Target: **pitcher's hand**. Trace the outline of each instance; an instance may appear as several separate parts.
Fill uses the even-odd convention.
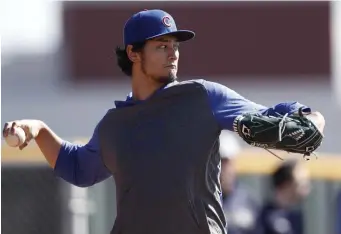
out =
[[[5,137],[9,135],[7,134],[14,133],[14,128],[18,127],[23,129],[25,133],[26,137],[26,139],[24,143],[19,146],[20,151],[21,150],[26,147],[31,140],[37,137],[42,127],[43,126],[42,121],[38,120],[25,119],[23,120],[18,120],[7,122],[5,124],[3,128],[3,137]]]

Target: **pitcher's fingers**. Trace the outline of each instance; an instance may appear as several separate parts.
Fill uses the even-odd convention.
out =
[[[3,128],[3,132],[2,130],[3,137],[7,137],[9,130],[9,123],[8,122],[6,123],[5,124]]]
[[[28,144],[28,142],[26,141],[21,145],[19,147],[20,151],[21,150],[25,148]]]
[[[27,134],[25,130],[25,134],[26,140],[25,141],[27,144],[33,139],[32,134],[28,133]]]
[[[14,134],[15,127],[17,126],[16,122],[13,122],[10,130],[11,134]]]

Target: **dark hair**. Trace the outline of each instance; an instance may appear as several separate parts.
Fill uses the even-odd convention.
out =
[[[117,61],[117,65],[119,66],[123,73],[127,75],[127,76],[131,76],[132,74],[132,67],[133,63],[129,58],[126,52],[126,50],[127,46],[126,46],[123,48],[122,48],[118,46],[115,51],[116,53]],[[132,51],[135,52],[141,52],[145,45],[145,42],[141,42],[143,43],[136,43],[132,45]]]
[[[276,188],[278,188],[289,182],[290,182],[294,180],[294,171],[298,163],[298,161],[296,160],[289,160],[282,163],[282,164],[278,166],[272,174],[271,178],[273,187]]]

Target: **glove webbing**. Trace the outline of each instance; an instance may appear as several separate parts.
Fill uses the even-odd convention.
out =
[[[284,131],[284,122],[286,118],[288,115],[288,113],[286,113],[283,117],[279,124],[278,141],[281,142],[282,140],[282,135]],[[308,161],[310,158],[311,154],[315,155],[316,159],[317,158],[317,154],[313,152],[311,153],[308,152],[303,155],[303,158]],[[265,150],[272,154],[274,156],[281,160],[285,160],[284,159],[276,154],[270,150],[265,148]],[[304,118],[303,112],[301,107],[298,112],[300,117]],[[289,151],[288,153],[290,153]]]

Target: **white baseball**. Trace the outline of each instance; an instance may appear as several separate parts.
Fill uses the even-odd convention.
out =
[[[23,129],[18,127],[16,127],[14,128],[14,132],[13,134],[9,133],[7,137],[5,137],[5,140],[7,144],[11,147],[17,147],[21,145],[25,142],[26,138],[26,137],[25,133]]]

